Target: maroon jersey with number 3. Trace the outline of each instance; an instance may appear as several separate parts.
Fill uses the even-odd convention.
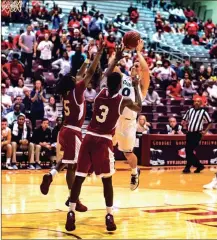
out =
[[[99,134],[104,135],[114,135],[117,121],[120,115],[120,108],[123,97],[119,94],[118,93],[116,94],[112,97],[109,96],[108,89],[104,87],[95,99],[94,108],[92,119],[87,129],[88,131]]]
[[[69,125],[81,128],[83,124],[85,118],[86,112],[86,107],[84,98],[85,84],[83,80],[82,80],[78,82],[77,82],[74,89],[70,91],[66,92],[68,93],[63,96],[64,118],[65,116],[64,125]]]

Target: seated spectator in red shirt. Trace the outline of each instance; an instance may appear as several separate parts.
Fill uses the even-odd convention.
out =
[[[181,86],[177,80],[174,80],[170,83],[172,84],[168,86],[167,89],[166,93],[168,97],[169,96],[170,97],[179,100],[177,99],[181,99]]]
[[[208,101],[207,103],[207,97],[205,92],[203,90],[201,86],[198,90],[198,94],[197,92],[193,97],[194,102],[197,98],[201,98],[202,104],[203,107],[207,105]]]
[[[188,21],[185,27],[186,30],[191,37],[192,37],[196,36],[199,28],[197,23],[195,22],[193,18],[190,18],[189,23]]]
[[[212,19],[208,19],[204,26],[205,30],[205,33],[208,38],[212,32],[213,29],[215,29],[215,25],[212,21]]]
[[[76,16],[74,16],[70,22],[68,24],[68,28],[80,28],[80,22],[78,21]]]
[[[4,64],[3,68],[7,71],[7,73],[9,76],[12,82],[13,86],[17,86],[18,81],[21,76],[22,78],[22,75],[24,71],[23,65],[19,63],[18,59],[19,57],[18,53],[13,55],[13,59],[12,61],[5,64]]]
[[[20,33],[13,38],[13,44],[16,49],[20,49],[19,43],[19,39],[21,34],[25,32],[24,31],[23,29],[20,29]]]
[[[138,9],[136,8],[134,8],[130,15],[130,20],[135,24],[137,24],[139,17]]]
[[[43,6],[40,11],[39,14],[39,18],[45,20],[47,20],[47,22],[50,18],[50,16],[45,6]]]
[[[168,32],[168,33],[172,32],[172,29],[169,22],[168,23],[167,21],[163,27],[164,32]]]
[[[212,58],[217,58],[217,44],[213,45],[214,46],[210,49],[209,53],[211,58],[214,59]]]
[[[106,48],[107,46],[109,56],[113,55],[112,54],[115,50],[116,45],[115,40],[116,40],[115,37],[114,33],[112,31],[106,39],[105,37]]]
[[[88,15],[87,11],[83,11],[82,20],[83,25],[86,29],[87,28],[91,20],[91,16],[89,15]]]
[[[185,16],[189,19],[190,18],[192,18],[196,16],[194,11],[189,7],[191,6],[188,6],[184,12]]]

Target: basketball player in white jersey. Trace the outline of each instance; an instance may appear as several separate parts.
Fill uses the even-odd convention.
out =
[[[119,119],[117,124],[116,131],[113,141],[114,145],[118,144],[118,149],[123,152],[132,170],[131,177],[130,189],[134,190],[139,186],[139,181],[140,169],[136,167],[138,162],[137,157],[133,152],[134,146],[135,146],[136,136],[137,122],[136,124],[137,113],[132,111],[128,108],[125,108],[122,114]],[[142,100],[145,98],[150,82],[149,69],[147,64],[141,52],[144,46],[143,40],[140,40],[136,49],[138,60],[139,61],[135,61],[133,66],[131,69],[131,75],[129,76],[122,74],[122,87],[119,93],[126,97],[132,98],[132,102],[136,100],[136,92],[134,86],[134,81],[139,80],[139,88],[140,96]]]

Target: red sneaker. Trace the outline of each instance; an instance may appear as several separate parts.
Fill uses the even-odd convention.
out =
[[[67,218],[65,226],[65,229],[68,231],[74,231],[76,229],[75,222],[75,213],[72,211],[70,211],[69,213],[68,211]]]
[[[107,214],[105,218],[106,218],[106,223],[107,231],[115,231],[116,229],[116,224],[115,224],[113,215],[109,214]]]
[[[50,184],[52,183],[53,179],[52,175],[50,174],[45,174],[43,177],[42,184],[41,182],[40,189],[42,194],[47,195],[47,194],[49,191]]]
[[[75,210],[79,212],[85,212],[89,209],[85,206],[78,200],[76,204],[76,206]]]

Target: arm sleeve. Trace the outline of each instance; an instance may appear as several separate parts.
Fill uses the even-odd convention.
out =
[[[204,117],[205,119],[209,124],[213,122],[212,121],[208,113],[205,111],[204,113]]]
[[[189,117],[189,109],[183,117],[183,120],[188,121]]]
[[[77,84],[76,82],[75,91],[75,97],[78,104],[82,104],[84,100],[84,93],[85,89],[86,89],[84,80],[79,81]]]

